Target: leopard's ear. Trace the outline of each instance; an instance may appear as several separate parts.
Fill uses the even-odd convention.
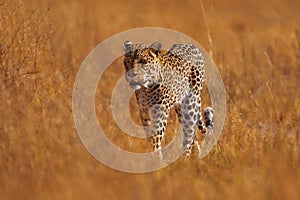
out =
[[[150,52],[154,58],[155,57],[156,57],[162,52],[160,51],[161,47],[161,43],[160,43],[156,41],[157,42],[155,42],[151,45],[149,47],[151,51]]]
[[[155,51],[159,51],[160,50],[162,45],[160,44],[162,43],[160,43],[156,41],[157,42],[155,42],[148,47],[155,50]]]
[[[152,49],[149,51],[152,57],[154,58],[158,57],[158,55],[162,52],[160,50],[156,50]]]
[[[124,47],[123,47],[125,52],[130,52],[132,49],[133,43],[129,41],[125,41],[124,43]]]

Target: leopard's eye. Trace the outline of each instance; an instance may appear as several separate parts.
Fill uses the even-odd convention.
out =
[[[142,59],[139,60],[139,63],[142,64],[146,64],[147,62],[147,60],[142,58]]]

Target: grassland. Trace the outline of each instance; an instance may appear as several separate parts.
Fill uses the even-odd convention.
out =
[[[0,199],[184,199],[300,199],[300,138],[299,134],[300,114],[300,17],[299,13],[300,1],[294,0],[250,1],[226,0],[218,1],[203,1],[201,10],[201,1],[126,1],[59,1],[46,0],[34,2],[28,0],[20,1],[0,1],[0,182]],[[144,174],[129,174],[113,170],[100,163],[89,154],[78,137],[72,117],[72,90],[76,74],[82,61],[97,44],[114,34],[128,29],[146,26],[156,26],[174,29],[189,35],[211,52],[223,78],[227,94],[227,111],[226,120],[222,134],[215,149],[204,159],[193,158],[188,161],[181,159],[160,171]],[[122,73],[122,58],[111,64],[100,83],[96,96],[96,106],[99,122],[113,142],[125,149],[140,152],[147,146],[146,142],[125,135],[114,123],[109,105],[112,88]],[[171,139],[173,130],[178,126],[173,113],[168,128],[167,143]],[[131,101],[132,117],[137,121],[136,104]],[[207,105],[209,100],[207,95],[204,99]]]

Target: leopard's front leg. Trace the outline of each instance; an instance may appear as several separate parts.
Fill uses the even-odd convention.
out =
[[[153,136],[152,137],[152,143],[153,149],[154,151],[158,151],[161,161],[163,158],[161,150],[162,150],[161,144],[163,139],[167,123],[168,116],[170,111],[170,107],[167,105],[160,104],[156,104],[150,107],[150,112],[151,122],[150,129]]]
[[[144,128],[145,133],[147,138],[151,137],[151,133],[150,128],[151,122],[149,114],[149,111],[148,98],[146,89],[142,87],[141,89],[135,91],[135,93],[137,101],[139,108],[140,114],[140,118]]]

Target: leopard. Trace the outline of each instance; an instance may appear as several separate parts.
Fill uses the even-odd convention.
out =
[[[204,109],[205,125],[203,121],[201,106],[201,92],[204,84],[205,68],[206,63],[203,54],[197,46],[193,44],[175,44],[167,51],[163,52],[161,43],[156,41],[150,45],[139,43],[135,44],[130,41],[124,41],[124,58],[123,62],[125,69],[125,78],[129,85],[134,91],[140,114],[140,118],[147,137],[151,138],[153,151],[158,151],[160,158],[163,159],[162,150],[162,142],[164,137],[168,119],[171,108],[175,107],[175,111],[183,130],[183,149],[186,158],[190,158],[193,146],[197,148],[198,154],[200,157],[201,150],[198,139],[196,135],[196,129],[199,129],[201,134],[208,135],[213,133],[214,113],[212,106]]]

